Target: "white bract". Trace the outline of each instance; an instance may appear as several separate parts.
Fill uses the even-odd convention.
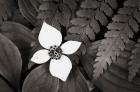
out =
[[[81,44],[81,42],[75,41],[68,41],[61,45],[62,40],[62,36],[60,32],[61,31],[59,31],[53,27],[49,25],[44,22],[41,29],[40,33],[38,37],[40,43],[45,49],[40,50],[35,53],[31,59],[32,62],[39,64],[45,63],[46,62],[50,60],[48,59],[51,59],[49,68],[51,75],[60,79],[63,81],[66,81],[72,68],[72,64],[69,58],[65,55],[63,54],[69,54],[67,55],[75,53],[79,48]]]

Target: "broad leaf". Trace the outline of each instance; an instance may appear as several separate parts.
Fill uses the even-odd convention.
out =
[[[86,80],[85,80],[83,75],[81,73],[77,68],[73,67],[73,71],[72,69],[71,73],[68,78],[66,82],[60,82],[59,91],[57,92],[89,92],[88,87],[86,83]]]
[[[22,92],[58,92],[59,84],[59,80],[51,75],[49,71],[49,68],[48,63],[46,64],[44,64],[36,68],[30,73],[29,74],[25,80],[23,85]]]
[[[132,6],[128,4],[132,1],[131,0],[127,0],[124,5],[125,10],[126,12],[124,13],[122,13],[122,8],[118,10],[118,14],[117,14],[111,19],[114,21],[107,26],[109,31],[105,34],[106,39],[103,39],[100,46],[99,45],[97,56],[99,56],[95,59],[96,63],[94,66],[95,70],[94,71],[94,76],[96,79],[102,74],[104,70],[107,70],[107,65],[111,66],[112,62],[116,62],[116,58],[121,54],[121,51],[123,51],[125,47],[126,43],[130,42],[129,41],[129,38],[132,38],[135,32],[138,32],[139,24],[138,26],[139,21],[136,21],[138,20],[140,16],[137,16],[136,20],[135,18],[133,17],[136,17],[135,14],[140,12],[138,9],[137,11],[138,4],[136,4],[133,6]],[[127,10],[126,8],[131,9],[129,8],[133,9],[132,13],[127,12]]]
[[[23,16],[21,15],[23,14],[21,14],[19,9],[15,9],[14,13],[13,14],[12,19],[11,17],[8,21],[16,22],[24,25],[30,28],[32,28],[32,26],[28,20],[25,20],[27,19]]]
[[[40,4],[39,0],[33,0],[35,1],[31,0],[18,0],[18,3],[21,14],[32,24],[34,25],[38,25],[38,24],[37,20],[38,22],[37,17],[38,11],[37,13],[38,9],[37,8]]]
[[[23,66],[22,65],[23,70],[26,68],[29,61],[29,55],[33,45],[33,43],[37,41],[37,38],[36,40],[31,32],[31,30],[21,24],[15,22],[11,22],[9,21],[7,22],[3,22],[0,28],[1,32],[0,33],[1,33],[8,38],[17,46],[20,51],[22,56]]]
[[[23,85],[22,92],[67,92],[65,91],[70,92],[89,92],[88,87],[84,78],[84,77],[77,68],[73,67],[73,68],[66,82],[64,82],[60,80],[59,80],[51,75],[49,71],[49,67],[48,63],[45,64],[40,66],[36,68],[32,71],[29,74],[25,80]]]
[[[0,79],[0,92],[15,92],[8,84],[1,76]]]
[[[20,54],[16,46],[9,40],[4,36],[0,34],[0,45],[1,43],[0,48],[0,53],[1,51],[0,56],[0,73],[4,78],[8,80],[11,85],[15,87],[16,91],[17,90],[19,89],[20,75],[22,66],[22,62]]]
[[[35,39],[32,34],[30,29],[21,24],[14,22],[6,21],[8,22],[3,22],[0,28],[2,34],[4,35],[14,42],[18,47],[18,48],[22,49],[26,48],[30,48],[32,42],[36,40]]]

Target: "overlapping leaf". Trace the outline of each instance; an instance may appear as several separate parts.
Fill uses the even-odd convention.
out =
[[[61,29],[60,27],[62,26],[67,27],[69,24],[69,18],[70,20],[71,16],[74,16],[75,11],[77,7],[77,4],[78,0],[43,0],[45,1],[41,0],[18,0],[19,7],[22,14],[29,22],[36,26],[36,25],[40,25],[41,23],[40,19],[44,21],[45,19],[46,21],[46,22],[55,27],[59,29]]]
[[[1,51],[0,56],[0,75],[2,75],[11,85],[16,91],[18,91],[20,87],[19,83],[20,83],[21,70],[22,66],[22,62],[20,54],[17,47],[8,39],[4,36],[0,34],[0,53]]]
[[[73,66],[73,71],[72,69],[71,73],[68,78],[67,81],[62,83],[61,81],[60,84],[59,91],[57,92],[67,92],[65,91],[70,92],[89,92],[89,90],[85,79],[81,72],[80,72],[78,68],[74,67]]]
[[[22,15],[31,23],[33,24],[31,25],[39,25],[38,22],[37,18],[38,12],[38,8],[42,0],[18,0],[19,9]]]
[[[36,40],[32,34],[30,29],[26,27],[21,24],[14,22],[6,21],[8,22],[3,22],[1,26],[0,27],[1,32],[0,33],[2,34],[11,40],[18,48],[19,49],[22,56],[23,62],[23,70],[26,66],[27,68],[27,65],[29,61],[30,52],[32,48],[32,43],[36,41]]]
[[[14,22],[6,21],[8,22],[3,22],[1,26],[0,27],[1,32],[0,33],[1,33],[7,37],[11,40],[20,48],[30,48],[28,47],[32,45],[31,44],[34,40],[35,42],[35,39],[31,33],[31,30],[30,29],[26,27],[21,24]]]
[[[23,15],[22,17],[22,15],[19,10],[20,9],[16,9],[13,14],[13,15],[8,21],[16,22],[24,25],[25,26],[30,27],[28,28],[32,28],[32,27],[31,23],[27,20],[26,19]]]
[[[72,71],[69,77],[66,82],[63,82],[56,78],[51,75],[49,71],[49,64],[47,63],[45,64],[40,66],[35,69],[29,74],[24,83],[22,92],[89,92],[87,85],[85,82],[85,80],[83,76],[80,72],[79,70],[75,69]]]
[[[0,79],[0,92],[15,92],[7,83],[1,76]]]
[[[49,70],[49,66],[45,64],[43,65],[42,65],[33,70],[27,77],[25,81],[24,82],[22,90],[22,92],[57,92],[59,87],[59,80],[56,78],[50,75]]]
[[[102,74],[104,70],[106,70],[108,65],[110,66],[112,62],[116,62],[117,55],[118,57],[124,49],[125,48],[125,44],[128,43],[130,37],[131,39],[135,33],[139,31],[139,27],[138,23],[140,23],[140,15],[139,17],[140,11],[138,9],[138,0],[128,0],[124,2],[124,7],[119,9],[117,14],[112,18],[113,22],[108,25],[108,30],[110,30],[105,35],[106,39],[103,40],[101,46],[99,47],[97,55],[98,57],[95,59],[96,63],[94,66],[95,70],[94,71],[94,76],[96,79]]]
[[[102,1],[94,0],[84,0],[81,4],[80,8],[76,13],[77,16],[71,20],[71,24],[72,24],[68,31],[71,34],[66,38],[72,39],[75,34],[79,40],[80,40],[86,43],[86,42],[95,40],[95,35],[100,32],[101,28],[101,26],[106,26],[108,24],[108,20],[113,14],[113,9],[116,9],[117,8],[117,4],[116,0],[107,0],[103,1],[103,0]]]

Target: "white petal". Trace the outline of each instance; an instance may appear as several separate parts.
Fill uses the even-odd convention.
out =
[[[68,76],[69,76],[69,74],[72,68],[72,64],[70,60],[67,56],[62,55],[60,59],[58,60],[56,60],[52,59],[50,63],[50,72],[52,75],[53,76],[58,78],[62,80],[62,81],[66,81]]]
[[[50,58],[50,55],[49,57],[48,52],[50,51],[44,49],[40,50],[36,52],[35,53],[31,59],[31,61],[35,63],[40,64],[47,62]]]
[[[65,42],[64,44],[62,44],[61,48],[64,54],[72,54],[78,50],[81,45],[81,42],[75,41],[69,41]]]
[[[51,45],[52,46],[55,45],[59,46],[61,44],[62,40],[62,36],[60,32],[61,31],[59,31],[55,28],[49,25],[44,22],[43,24],[38,38],[41,45],[45,48],[49,49]]]

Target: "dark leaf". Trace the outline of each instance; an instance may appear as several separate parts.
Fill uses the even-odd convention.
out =
[[[0,79],[0,92],[15,92],[7,83],[1,76]]]
[[[60,82],[59,91],[60,92],[89,92],[88,87],[86,83],[86,80],[85,80],[83,75],[81,73],[77,68],[73,67],[73,69],[70,74],[67,80],[68,81],[61,83],[63,82]]]
[[[139,31],[139,26],[137,22],[132,18],[129,20],[129,24],[134,31],[137,32]]]
[[[71,9],[73,11],[76,9],[77,5],[76,0],[63,0],[64,3],[68,5]]]
[[[22,92],[58,92],[59,86],[59,80],[51,75],[50,76],[49,68],[48,64],[44,64],[42,65],[41,65],[33,70],[34,71],[31,71],[25,80],[23,85]]]
[[[19,23],[24,25],[25,26],[30,27],[28,28],[32,28],[32,26],[29,21],[24,18],[26,17],[23,17],[19,10],[20,9],[15,9],[13,15],[10,19],[7,20],[10,21],[11,21]]]
[[[72,25],[78,26],[82,26],[80,27],[85,26],[89,23],[88,22],[86,19],[82,18],[73,18],[71,21]]]
[[[0,56],[0,73],[3,77],[9,81],[9,84],[10,82],[12,86],[15,87],[16,91],[17,90],[19,89],[20,75],[22,66],[22,62],[20,54],[16,46],[9,40],[4,36],[0,34],[0,45],[1,43],[0,48],[0,53],[1,51]]]
[[[47,3],[42,3],[39,8],[41,10],[46,10],[55,11],[55,10],[57,7],[58,6],[54,3],[53,3],[49,2],[51,3],[45,2]]]
[[[19,8],[21,13],[28,21],[34,25],[37,25],[38,24],[37,20],[38,22],[37,17],[37,12],[35,6],[33,5],[36,5],[31,3],[34,3],[29,0],[18,0]],[[38,3],[39,5],[39,2],[35,2]],[[33,0],[36,1],[38,0]]]
[[[78,35],[82,34],[83,31],[79,31],[83,29],[80,27],[72,27],[69,29],[69,33],[80,34]]]
[[[87,37],[86,35],[85,39],[81,39],[83,38],[79,35],[77,34],[69,34],[71,35],[67,35],[65,38],[65,40],[72,40],[77,41],[81,41],[85,43],[88,43],[89,42]]]
[[[131,15],[134,10],[134,8],[130,7],[122,7],[124,8],[120,8],[118,12],[118,13],[122,14]]]
[[[0,28],[2,34],[9,38],[11,40],[19,47],[17,48],[24,48],[22,49],[26,48],[29,48],[30,47],[32,42],[36,40],[35,39],[32,34],[30,29],[29,29],[21,24],[14,22],[9,22],[11,21],[7,22],[3,22]]]
[[[134,11],[134,16],[139,23],[140,23],[140,12],[136,11],[135,13]]]
[[[97,8],[98,8],[100,3],[96,1],[88,0],[84,1],[86,2],[82,2],[81,7],[84,8],[94,8],[92,9]]]
[[[109,24],[108,24],[107,28],[113,30],[119,30],[124,29],[122,28],[126,25],[123,23],[117,22],[113,22]]]
[[[109,5],[105,3],[102,3],[101,8],[100,7],[101,11],[105,11],[104,12],[107,16],[111,16],[113,12],[111,8],[110,6],[109,8]]]
[[[95,18],[100,21],[101,24],[105,26],[105,24],[106,26],[108,22],[107,18],[103,12],[99,11],[97,11]]]
[[[93,18],[92,17],[90,25],[94,30],[96,33],[100,32],[100,27],[97,21],[98,20],[96,20]]]
[[[75,34],[79,34],[80,38],[79,37],[80,41],[81,41],[85,42],[87,39],[94,40],[95,38],[95,34],[93,29],[88,25],[87,25],[83,27],[80,26],[74,27],[69,28],[68,32],[71,33]]]
[[[95,34],[91,27],[87,26],[86,29],[86,34],[90,40],[94,40],[95,38]]]
[[[138,5],[138,0],[128,0],[124,2],[124,6],[134,7]]]
[[[88,76],[92,81],[93,77],[93,72],[94,68],[93,67],[95,57],[96,59],[96,54],[98,50],[97,50],[99,45],[101,44],[101,41],[97,41],[93,42],[88,48],[87,46],[87,50],[85,54],[86,55],[84,55],[80,57],[81,63],[82,64],[84,69],[86,72]]]
[[[0,24],[3,20],[7,20],[10,16],[11,18],[12,14],[17,7],[16,2],[15,0],[0,0],[0,10],[1,8],[0,13]],[[9,7],[10,7],[10,8],[9,9]]]
[[[116,9],[118,7],[117,0],[106,0],[113,9]]]
[[[135,44],[135,47],[132,51],[131,60],[129,62],[129,73],[128,80],[131,81],[137,76],[135,75],[139,73],[140,65],[140,59],[139,61],[140,53],[140,43],[139,45],[140,40],[139,39],[137,44]]]
[[[68,27],[69,23],[70,23],[70,19],[72,15],[72,13],[70,9],[66,4],[68,3],[64,2],[66,3],[57,2],[49,1],[50,2],[44,1],[43,1],[39,7],[39,11],[38,16],[39,19],[44,20],[49,24],[53,26],[59,30],[61,30],[61,26]]]
[[[1,33],[7,37],[17,46],[21,53],[22,57],[23,64],[22,68],[25,69],[23,68],[27,67],[28,61],[29,63],[30,52],[32,48],[33,44],[33,43],[37,41],[31,32],[31,30],[21,24],[13,22],[3,22],[0,28],[1,32],[0,33]]]
[[[88,76],[91,80],[93,77],[93,67],[92,62],[94,57],[92,57],[86,54],[87,55],[82,56],[80,59],[83,66],[85,70],[88,75]]]
[[[124,14],[117,14],[119,15],[115,15],[112,19],[113,21],[118,22],[127,22],[130,17]]]
[[[85,17],[90,18],[94,16],[95,16],[95,12],[93,10],[89,9],[88,10],[86,9],[82,9],[76,12],[77,16],[81,17]]]
[[[81,41],[81,38],[80,40],[79,35],[75,34],[69,34],[71,35],[67,35],[65,38],[65,40],[70,40]]]
[[[83,44],[82,44],[77,52],[69,56],[69,57],[71,61],[71,62],[75,64],[75,63],[78,64],[79,64],[80,56],[81,56],[85,55],[86,51],[86,46]]]

